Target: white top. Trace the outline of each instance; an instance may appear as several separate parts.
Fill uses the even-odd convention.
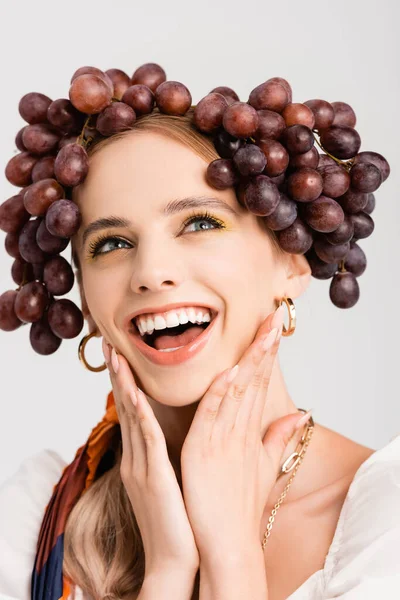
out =
[[[287,600],[327,600],[340,598],[346,600],[400,600],[400,433],[385,446],[372,454],[359,468],[350,486],[342,508],[333,539],[325,560],[324,568],[316,572],[303,583]],[[44,450],[24,460],[15,474],[0,486],[0,600],[30,600],[30,588],[31,574],[35,558],[36,544],[45,508],[66,463],[54,450]],[[81,590],[77,588],[76,600],[82,597]]]

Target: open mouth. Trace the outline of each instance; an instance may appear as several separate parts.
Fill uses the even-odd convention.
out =
[[[211,314],[211,318],[210,322],[196,323],[189,322],[185,324],[179,324],[178,326],[165,328],[160,330],[154,330],[152,334],[145,333],[142,337],[136,324],[135,319],[131,321],[133,328],[133,333],[137,336],[148,346],[162,352],[168,352],[185,346],[191,343],[202,334],[204,330],[208,328],[218,314],[212,310]]]

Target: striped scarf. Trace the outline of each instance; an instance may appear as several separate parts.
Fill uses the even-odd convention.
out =
[[[115,435],[120,435],[119,422],[112,391],[107,395],[106,412],[102,419],[92,431],[86,443],[77,450],[74,460],[69,465],[65,466],[59,481],[54,487],[52,495],[46,507],[39,534],[34,565],[31,582],[31,600],[66,600],[71,592],[71,582],[62,574],[63,558],[64,532],[69,514],[81,496],[95,480],[100,461],[112,445],[112,441]]]

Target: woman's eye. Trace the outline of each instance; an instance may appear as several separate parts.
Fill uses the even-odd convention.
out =
[[[89,244],[89,252],[93,258],[95,256],[98,254],[106,254],[116,249],[125,247],[120,244],[127,244],[129,247],[129,243],[124,240],[120,238],[112,237],[108,238],[100,239],[93,243]],[[108,247],[110,249],[103,250]]]
[[[192,217],[189,221],[187,221],[185,225],[185,229],[191,225],[195,223],[207,223],[215,228],[220,229],[224,227],[222,222],[210,216],[204,215],[205,216],[200,215]],[[194,231],[208,230],[210,228],[204,226],[199,229],[195,229]]]

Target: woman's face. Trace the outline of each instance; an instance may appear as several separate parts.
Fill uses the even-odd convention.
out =
[[[85,181],[74,192],[74,200],[79,204],[82,215],[82,224],[74,242],[81,266],[84,297],[91,315],[101,333],[129,362],[137,382],[153,399],[171,406],[187,405],[199,400],[218,373],[235,364],[252,341],[260,324],[274,308],[276,299],[282,296],[283,267],[273,253],[271,242],[256,217],[239,204],[233,189],[220,191],[208,186],[205,177],[207,163],[189,148],[160,134],[136,131],[124,138],[114,141],[91,157],[89,173]],[[189,303],[195,306],[211,306],[219,311],[209,339],[201,350],[178,364],[167,365],[154,363],[137,347],[132,338],[130,316],[138,311],[146,313],[170,303]],[[216,199],[222,203],[220,207],[206,206],[191,207],[166,215],[162,213],[168,203],[190,197],[204,197]],[[94,222],[111,216],[126,220],[124,227],[110,226],[91,232],[83,242],[85,229]],[[190,224],[184,225],[193,215],[206,212],[222,224],[223,228],[200,216]],[[101,236],[105,238],[97,248],[96,257],[89,254]]]

